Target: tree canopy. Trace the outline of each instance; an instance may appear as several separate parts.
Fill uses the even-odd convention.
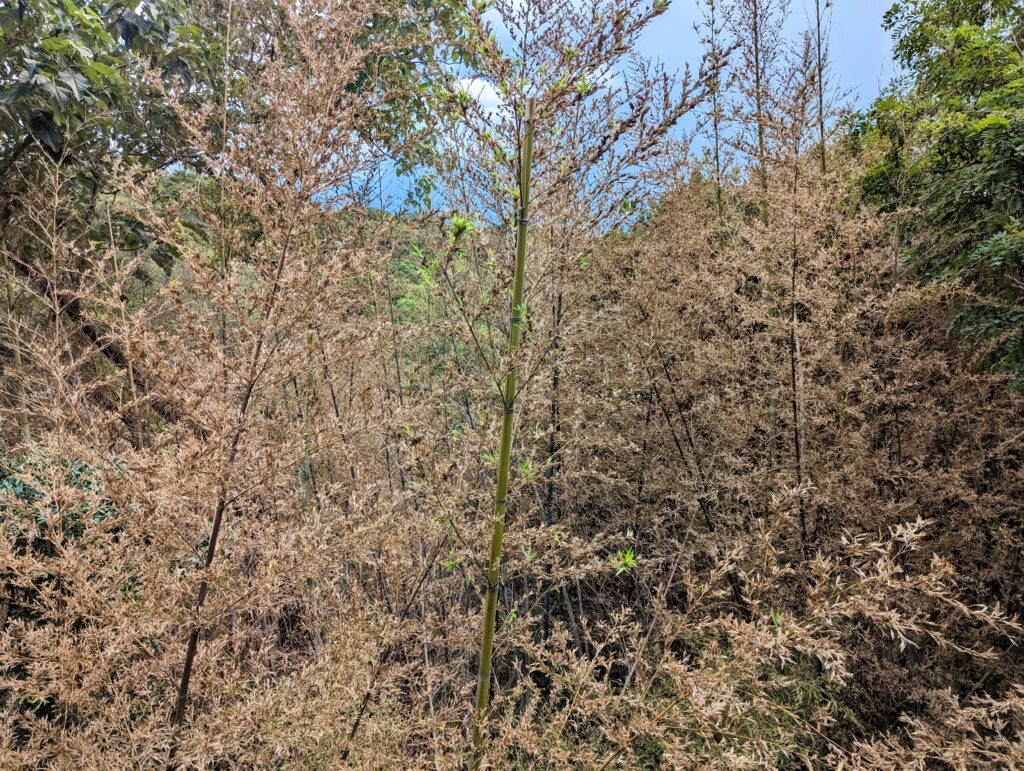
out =
[[[885,16],[885,25],[894,33],[896,54],[907,75],[870,108],[859,128],[861,136],[878,137],[885,155],[866,173],[862,186],[868,195],[891,210],[910,206],[914,215],[901,218],[897,236],[906,265],[926,280],[961,281],[974,291],[952,309],[951,327],[979,347],[992,367],[1013,372],[1018,381],[1024,376],[1024,127],[1024,55],[1020,43],[1024,22],[1021,4],[1009,1],[923,0],[896,4]]]

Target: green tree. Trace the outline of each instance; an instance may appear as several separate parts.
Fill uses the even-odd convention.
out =
[[[1017,383],[1024,379],[1024,141],[1024,56],[1019,44],[1024,27],[1024,13],[1013,0],[910,0],[896,3],[885,15],[885,25],[894,35],[896,57],[908,75],[874,103],[854,133],[857,139],[883,143],[885,153],[863,178],[864,193],[892,212],[911,212],[911,217],[895,216],[897,256],[923,280],[960,280],[968,290],[952,309],[951,326],[965,341],[982,348],[991,367],[1012,373]]]
[[[43,152],[58,160],[75,162],[88,172],[113,154],[159,162],[167,158],[162,133],[170,119],[143,72],[143,62],[187,87],[192,83],[193,62],[203,59],[200,27],[183,23],[184,6],[175,0],[140,3],[135,12],[117,2],[90,3],[67,0],[43,0],[31,3],[8,3],[0,9],[0,58],[4,63],[0,73],[0,175],[7,176],[18,163],[25,169],[35,155]]]

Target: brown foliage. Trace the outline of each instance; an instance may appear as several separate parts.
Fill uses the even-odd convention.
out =
[[[355,4],[319,0],[302,12],[237,1],[231,11],[244,50],[232,94],[196,113],[167,88],[201,174],[109,170],[104,188],[84,210],[62,163],[47,163],[4,223],[6,273],[3,497],[0,501],[0,767],[121,768],[175,765],[199,768],[459,768],[467,759],[500,395],[511,251],[519,112],[526,89],[514,57],[485,46],[475,76],[503,86],[503,101],[490,113],[446,86],[437,168],[460,218],[398,214],[372,208],[387,155],[364,137],[376,109],[410,86],[390,79],[351,89],[386,46],[356,44],[367,13]],[[521,36],[540,103],[524,351],[486,760],[494,768],[1011,768],[1022,763],[1019,633],[1023,398],[1001,377],[979,370],[945,333],[945,308],[957,287],[919,287],[894,271],[887,223],[855,199],[851,161],[834,148],[821,174],[810,49],[804,46],[771,81],[771,125],[749,181],[710,172],[670,141],[669,129],[707,94],[715,67],[678,80],[642,66],[621,82],[606,77],[657,12],[639,4],[608,2],[605,16],[568,4],[501,4],[507,25]],[[141,223],[147,245],[129,250],[116,236],[127,221]],[[759,118],[746,116],[743,136],[756,137]]]

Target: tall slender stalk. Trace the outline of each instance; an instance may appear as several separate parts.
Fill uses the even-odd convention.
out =
[[[791,304],[790,349],[792,400],[793,437],[794,445],[794,467],[802,548],[807,556],[808,539],[803,491],[802,446],[802,418],[800,385],[800,352],[797,328],[798,321],[796,291],[797,265],[797,252],[795,232],[794,233],[793,258],[791,268]]]
[[[127,362],[128,369],[127,376],[132,404],[131,417],[135,434],[135,446],[140,450],[144,448],[144,437],[142,427],[142,418],[139,405],[135,374],[132,359]],[[106,214],[108,237],[111,243],[115,243],[113,234],[112,219],[108,208]],[[120,310],[121,321],[124,328],[128,330],[128,313],[124,303],[120,303]],[[120,277],[120,269],[118,263],[117,249],[113,253],[113,265],[115,273]]]
[[[821,0],[815,0],[816,34],[816,76],[817,118],[819,137],[819,152],[820,168],[823,175],[827,172],[827,163],[825,133],[824,95],[823,51],[822,28],[822,17]]]
[[[18,421],[23,445],[26,449],[32,444],[32,435],[29,420],[29,413],[23,366],[20,335],[15,331],[16,317],[16,307],[11,266],[5,256],[4,263],[6,304],[9,322],[11,329],[11,346],[13,351],[15,380],[15,391],[18,407]]]
[[[751,35],[753,50],[753,64],[756,129],[757,133],[758,171],[762,198],[761,203],[761,213],[763,222],[766,227],[769,221],[768,206],[768,188],[765,125],[765,114],[763,84],[764,75],[762,64],[762,50],[760,0],[753,0],[751,7],[752,11]]]
[[[32,441],[26,390],[24,383],[25,377],[21,352],[21,335],[14,329],[17,322],[12,273],[10,262],[4,257],[4,264],[6,304],[14,359],[15,391],[18,407],[18,420],[24,452],[28,451]],[[4,631],[9,614],[15,589],[10,583],[4,583],[5,594],[0,604],[0,635]]]
[[[185,656],[171,720],[172,725],[175,729],[168,752],[169,768],[173,768],[178,746],[178,731],[184,722],[193,667],[202,630],[201,615],[209,590],[209,573],[216,555],[218,540],[224,516],[228,508],[228,484],[237,454],[257,376],[259,360],[264,342],[265,325],[272,311],[286,254],[286,246],[281,255],[272,291],[265,304],[256,344],[249,368],[249,374],[237,414],[237,423],[230,440],[223,473],[220,478],[219,489],[202,569],[203,573],[193,611],[195,618],[186,646]],[[222,178],[227,164],[227,105],[230,83],[230,61],[233,3],[228,1],[225,25],[222,67],[224,76],[222,109],[221,166],[218,172],[219,190],[219,237],[221,253],[221,280],[227,280],[227,258],[224,219],[225,186]],[[226,316],[222,307],[219,312],[221,346],[225,356],[225,364],[221,374],[224,397],[228,395],[228,372],[226,363],[227,345],[227,327]]]
[[[489,701],[492,658],[501,561],[514,424],[514,410],[517,388],[517,371],[516,358],[520,344],[524,319],[524,282],[529,204],[529,189],[533,146],[535,99],[531,96],[526,103],[524,138],[520,163],[520,205],[517,226],[516,257],[513,283],[508,351],[508,369],[502,394],[504,410],[499,452],[497,480],[494,507],[494,525],[489,554],[484,617],[476,694],[473,731],[473,769],[479,768],[486,743],[485,724]]]
[[[722,116],[720,104],[722,74],[720,68],[714,72],[710,82],[711,88],[711,101],[713,152],[715,172],[715,197],[718,220],[718,233],[719,247],[723,247],[724,231],[724,206],[721,149],[721,122]],[[723,56],[718,38],[717,0],[708,0],[709,52],[716,67],[722,66]]]
[[[218,218],[218,232],[219,240],[221,281],[227,281],[229,256],[225,231],[225,206],[226,186],[221,178],[226,167],[227,159],[228,127],[228,105],[230,86],[230,56],[232,41],[233,2],[227,2],[227,14],[225,26],[223,59],[222,63],[223,73],[223,87],[221,109],[221,131],[220,166],[217,172],[219,185]],[[220,344],[226,351],[227,339],[227,316],[222,308],[219,315],[220,328]],[[226,359],[222,371],[222,381],[223,393],[227,397],[229,376]]]
[[[183,724],[187,704],[192,671],[202,627],[201,615],[209,590],[209,572],[216,556],[218,540],[224,517],[229,505],[229,487],[254,392],[263,369],[260,365],[267,336],[267,329],[280,292],[281,280],[288,255],[289,240],[287,236],[281,249],[273,282],[264,302],[252,354],[249,360],[241,399],[235,417],[235,427],[231,433],[220,481],[218,494],[203,565],[203,577],[200,582],[197,598],[193,608],[195,619],[188,641],[171,724],[176,728]],[[177,732],[168,752],[172,767],[177,749]]]
[[[546,473],[545,518],[548,527],[553,526],[556,503],[555,498],[556,479],[562,467],[559,458],[559,436],[561,428],[558,396],[561,374],[560,358],[562,345],[561,326],[563,311],[564,257],[560,255],[558,277],[558,287],[552,310],[552,317],[554,332],[552,348],[553,361],[551,383],[550,410],[551,425],[549,430],[548,457]],[[550,629],[550,602],[548,581],[544,581],[542,603],[543,611],[543,635],[546,640]],[[547,563],[544,570],[548,576],[551,572],[551,564]]]
[[[755,119],[757,139],[757,166],[760,191],[761,221],[766,228],[769,224],[768,159],[766,133],[765,81],[767,77],[763,33],[768,23],[768,9],[761,6],[762,0],[751,0],[750,36],[752,48],[751,65],[753,70],[754,86]],[[768,343],[769,373],[769,458],[771,473],[777,473],[779,452],[778,421],[778,379],[775,367],[775,344],[769,335]],[[775,317],[774,298],[774,289],[770,280],[767,289],[772,303],[769,308],[769,317]]]
[[[793,209],[792,214],[792,228],[790,302],[790,354],[791,384],[794,455],[794,466],[801,540],[801,545],[806,559],[808,555],[808,538],[803,490],[803,471],[802,464],[803,448],[801,394],[801,377],[800,349],[798,333],[797,290],[799,212],[797,202],[799,171],[799,138],[793,147],[794,171],[792,190]]]

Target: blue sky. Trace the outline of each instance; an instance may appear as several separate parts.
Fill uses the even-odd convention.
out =
[[[833,82],[842,92],[849,92],[851,107],[865,107],[890,82],[895,73],[891,55],[891,37],[881,27],[884,14],[894,0],[832,0],[832,6],[828,11],[828,37]],[[639,52],[646,57],[659,60],[670,70],[689,64],[695,69],[701,54],[699,37],[693,26],[700,20],[702,4],[697,0],[671,0],[668,10],[652,22],[641,38]],[[785,33],[795,41],[803,30],[813,28],[814,0],[789,0]],[[511,44],[495,12],[489,11],[500,43]]]
[[[888,33],[881,28],[883,14],[892,4],[893,0],[834,0],[830,13],[831,28],[829,32],[830,53],[832,61],[833,80],[842,90],[850,92],[851,107],[864,107],[889,83],[895,73],[891,57],[891,41]],[[694,68],[699,60],[700,48],[694,25],[700,18],[700,5],[694,0],[672,0],[668,10],[647,29],[641,42],[641,54],[661,60],[669,69],[688,63]],[[786,27],[787,33],[794,39],[812,24],[814,7],[813,0],[790,0],[789,14]]]
[[[832,0],[832,5],[826,12],[827,36],[830,61],[830,84],[834,93],[843,95],[836,107],[864,108],[888,85],[896,73],[892,60],[890,35],[882,29],[882,17],[894,0]],[[671,0],[667,11],[652,21],[640,38],[639,55],[662,62],[669,72],[689,64],[695,71],[703,51],[695,25],[700,20],[703,4],[698,0]],[[789,0],[784,32],[790,40],[797,41],[804,30],[813,29],[814,0]],[[491,109],[498,104],[498,95],[490,85],[482,81],[468,78],[460,81],[465,90]],[[492,9],[485,15],[492,23],[499,42],[511,49],[514,45],[496,10]],[[511,0],[515,5],[525,0]]]
[[[865,108],[890,82],[896,73],[891,54],[891,37],[882,27],[882,16],[894,0],[832,0],[829,16],[828,37],[832,87],[846,95],[844,105],[854,109]],[[640,41],[640,55],[662,62],[669,71],[689,65],[695,70],[701,55],[701,46],[694,25],[700,19],[701,5],[698,0],[671,0],[668,10],[647,27]],[[793,40],[812,25],[814,0],[790,0],[785,32]],[[486,107],[494,108],[500,98],[491,86],[481,81],[467,79],[460,81],[463,88]],[[407,189],[405,181],[392,178],[386,183],[387,194],[400,201]],[[510,44],[510,39],[499,22],[494,27],[500,43]],[[683,120],[683,130],[692,127],[693,118]],[[490,10],[492,22],[497,22],[500,17]]]

